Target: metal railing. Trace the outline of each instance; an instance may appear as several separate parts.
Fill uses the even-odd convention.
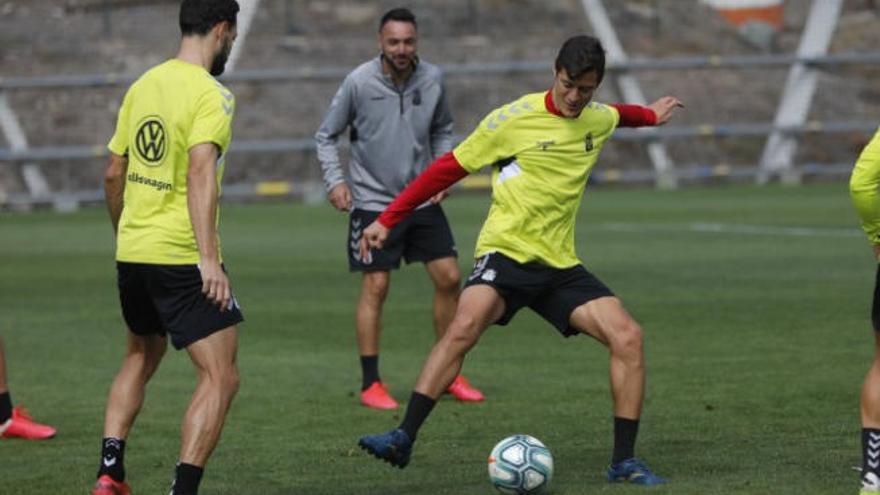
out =
[[[835,67],[845,65],[880,65],[880,53],[856,53],[847,52],[808,57],[789,55],[705,56],[645,60],[636,58],[628,59],[626,63],[610,64],[607,71],[620,73],[631,71],[698,70],[785,67],[798,63],[816,67]],[[873,132],[878,123],[862,121],[838,121],[834,122],[806,122],[801,125],[781,126],[770,123],[743,123],[673,126],[645,129],[617,129],[616,139],[633,141],[687,139],[698,137],[760,137],[776,132],[790,136],[819,133]],[[130,74],[81,74],[29,77],[0,77],[0,97],[11,91],[70,89],[127,86],[138,77]],[[76,145],[72,146],[52,146],[22,149],[0,147],[0,161],[15,163],[45,163],[102,158],[107,153],[104,145]],[[341,80],[351,69],[347,67],[241,70],[225,76],[223,80],[229,83],[278,83],[303,81]],[[548,62],[526,61],[443,65],[446,76],[497,75],[547,72]],[[312,137],[259,140],[236,140],[230,149],[230,153],[267,153],[312,151],[315,147]],[[680,167],[672,171],[676,178],[686,179],[713,176],[758,176],[759,168],[715,165]],[[657,177],[654,169],[596,173],[596,180],[649,180]],[[798,167],[805,174],[840,173],[842,164],[811,164]],[[6,204],[44,203],[53,199],[45,196],[28,198],[21,194],[7,194]],[[57,193],[67,199],[89,201],[102,196],[92,191],[80,193]],[[257,186],[245,185],[227,186],[227,193],[247,195]],[[302,183],[296,187],[280,188],[291,194],[303,194]],[[726,173],[712,175],[713,171]]]
[[[813,57],[799,57],[792,55],[752,55],[677,57],[662,59],[646,59],[632,58],[622,64],[609,63],[605,72],[666,71],[786,67],[796,63],[819,67],[833,67],[845,65],[880,65],[880,53],[843,52]],[[0,77],[0,91],[39,89],[63,89],[126,86],[132,83],[140,75],[126,74],[74,74],[62,75],[22,77]],[[240,70],[221,77],[222,81],[232,83],[272,83],[306,81],[341,80],[351,71],[351,67],[306,67],[287,69],[262,69]],[[546,72],[551,64],[547,61],[497,62],[441,65],[442,69],[447,76],[477,75],[497,75]]]
[[[877,122],[860,121],[826,122],[812,121],[800,126],[777,127],[769,123],[706,124],[689,126],[668,126],[644,129],[618,128],[614,135],[616,140],[641,141],[656,139],[670,140],[691,139],[698,137],[712,137],[716,138],[765,136],[774,131],[789,135],[802,135],[810,133],[830,133],[873,132],[878,126]],[[105,145],[87,145],[83,146],[34,147],[22,150],[0,149],[0,161],[10,161],[49,162],[67,160],[88,160],[106,157],[108,152]],[[292,139],[247,140],[233,140],[229,150],[230,154],[296,152],[315,151],[315,143],[313,138],[296,138]],[[460,142],[464,136],[455,136],[455,143]]]

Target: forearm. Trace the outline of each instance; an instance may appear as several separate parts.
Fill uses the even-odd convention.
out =
[[[351,100],[352,87],[349,78],[346,79],[334,97],[321,123],[314,136],[318,160],[322,168],[325,188],[328,192],[336,185],[344,181],[344,176],[338,148],[339,137],[351,124],[353,116],[353,110]]]
[[[114,233],[118,233],[118,228],[119,222],[123,208],[124,184],[124,180],[120,179],[106,179],[104,185],[105,198]]]
[[[322,170],[324,187],[328,192],[334,187],[339,184],[345,182],[345,176],[343,172],[336,139],[322,136],[319,134],[316,138],[316,148],[318,160]]]
[[[105,172],[104,181],[104,187],[105,199],[112,225],[114,233],[118,233],[118,227],[124,204],[125,175],[127,168],[127,163],[123,157],[112,156]]]
[[[402,191],[377,219],[384,227],[391,228],[408,216],[410,212],[436,194],[450,187],[469,173],[459,164],[451,151],[439,158]]]
[[[657,117],[655,112],[650,108],[641,105],[619,104],[611,104],[618,112],[620,116],[619,127],[634,127],[653,126],[657,124]]]
[[[207,170],[199,170],[195,172],[191,169],[188,175],[188,191],[187,198],[189,215],[201,260],[219,262],[219,256],[216,229],[218,191],[216,179],[213,169]]]

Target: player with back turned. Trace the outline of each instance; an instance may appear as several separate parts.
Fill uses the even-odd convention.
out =
[[[230,142],[235,98],[215,77],[222,73],[237,33],[236,23],[239,6],[235,0],[183,0],[180,9],[181,46],[176,57],[148,70],[128,90],[119,111],[116,130],[108,146],[111,153],[105,177],[106,200],[117,241],[117,275],[122,314],[128,327],[126,355],[111,387],[106,408],[101,458],[93,495],[126,495],[131,492],[125,480],[124,456],[126,440],[144,400],[145,387],[162,360],[170,336],[173,347],[187,351],[197,373],[197,384],[181,426],[181,445],[170,495],[197,495],[206,462],[219,441],[225,417],[239,384],[236,357],[238,342],[237,326],[243,319],[224,269],[218,235],[220,183]]]

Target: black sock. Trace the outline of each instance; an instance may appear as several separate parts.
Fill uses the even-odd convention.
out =
[[[125,478],[124,459],[125,440],[110,437],[102,439],[102,458],[97,476],[108,475],[114,480],[118,482],[123,482]]]
[[[423,423],[432,410],[436,402],[435,400],[423,394],[413,391],[408,404],[403,422],[400,424],[399,428],[405,431],[413,442],[416,439],[417,433]]]
[[[172,495],[197,495],[199,485],[205,468],[183,463],[178,463],[176,467],[176,473],[174,482],[172,486]]]
[[[863,428],[861,436],[862,440],[863,466],[862,464],[863,473],[870,471],[876,474],[880,475],[880,429],[868,428]]]
[[[12,405],[10,393],[8,391],[0,394],[0,423],[3,423],[12,417]]]
[[[634,447],[638,430],[639,420],[635,420],[618,417],[614,417],[614,448],[612,460],[612,464],[634,457]]]
[[[370,356],[365,356],[361,355],[360,359],[362,370],[363,381],[362,386],[362,390],[366,390],[368,388],[375,382],[380,380],[378,368],[378,355]]]

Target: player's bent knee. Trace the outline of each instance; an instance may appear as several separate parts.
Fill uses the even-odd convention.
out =
[[[241,385],[241,379],[237,369],[233,368],[230,373],[227,374],[226,381],[225,385],[227,390],[231,397],[236,395]]]
[[[384,301],[388,293],[390,283],[387,277],[379,278],[381,277],[372,277],[366,279],[363,288],[364,294],[370,298],[379,301]]]
[[[476,320],[472,317],[467,315],[461,315],[456,317],[448,329],[444,338],[453,345],[466,351],[472,347],[477,343],[479,337],[479,333]]]
[[[461,283],[461,277],[460,272],[456,269],[452,270],[449,270],[443,273],[436,282],[436,289],[440,292],[456,292],[459,290]]]
[[[643,332],[640,325],[634,320],[631,319],[619,325],[612,334],[611,343],[612,352],[629,355],[641,355],[643,351]]]
[[[213,373],[209,373],[205,375],[204,379],[206,379],[215,392],[230,399],[235,396],[240,387],[240,377],[236,369],[232,368]]]

